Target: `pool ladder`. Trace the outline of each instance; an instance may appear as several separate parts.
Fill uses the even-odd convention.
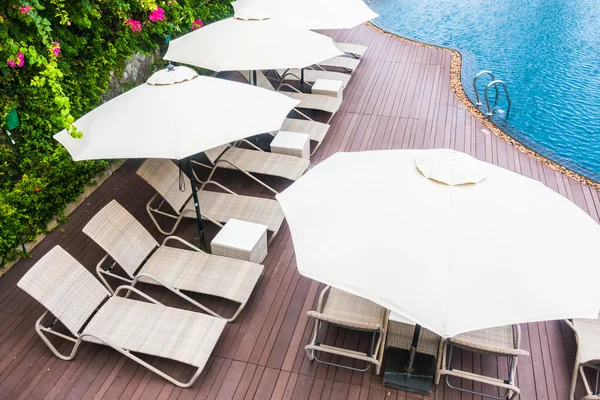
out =
[[[477,100],[476,104],[479,108],[482,104],[477,88],[477,79],[484,75],[489,75],[492,80],[486,87],[484,91],[484,97],[487,107],[487,116],[493,116],[493,109],[490,105],[489,98],[488,94],[491,87],[494,87],[495,93],[494,108],[497,105],[499,96],[499,91],[497,86],[500,85],[503,87],[505,95],[507,99],[508,105],[506,113],[507,119],[511,108],[511,101],[507,87],[506,83],[501,80],[497,80],[492,72],[487,70],[483,70],[476,75],[473,81],[473,85]]]

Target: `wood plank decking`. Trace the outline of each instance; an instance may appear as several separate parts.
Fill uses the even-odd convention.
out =
[[[16,282],[38,258],[58,243],[89,268],[93,268],[102,255],[100,248],[89,240],[81,231],[86,222],[111,199],[117,199],[157,237],[161,237],[145,213],[145,205],[153,192],[135,173],[140,160],[130,160],[71,215],[70,221],[39,244],[32,252],[32,258],[22,260],[0,280],[0,399],[300,399],[419,399],[423,397],[385,388],[372,371],[360,373],[308,362],[303,350],[312,326],[305,313],[314,306],[321,284],[300,276],[297,271],[289,231],[285,226],[271,246],[265,264],[266,270],[249,303],[235,323],[229,324],[201,377],[190,389],[177,388],[106,347],[85,344],[72,362],[65,362],[55,358],[34,332],[34,322],[44,309],[17,287]],[[370,48],[345,92],[342,109],[334,118],[327,138],[312,160],[317,163],[338,151],[356,151],[397,148],[453,148],[541,181],[574,202],[599,222],[600,216],[600,197],[598,192],[550,169],[497,138],[484,132],[483,127],[458,101],[449,85],[450,56],[444,52],[410,44],[362,26],[351,30],[331,32],[335,40],[366,44]],[[522,391],[521,399],[566,400],[574,354],[573,336],[563,322],[543,322],[523,325],[523,346],[532,356],[519,359],[517,382]],[[494,374],[505,368],[505,361],[463,353],[454,360],[463,367]],[[238,173],[229,171],[218,175],[217,180],[254,195],[270,196],[264,189]],[[327,340],[360,348],[366,345],[365,337],[333,327],[327,331]],[[191,370],[166,360],[148,358],[151,362],[177,376],[187,376]],[[477,399],[481,397],[459,393],[441,385],[435,390],[434,399]],[[177,233],[187,239],[194,235],[194,223],[187,219]],[[177,301],[162,291],[153,289],[152,293],[171,305]],[[213,307],[231,311],[231,304],[209,299]],[[287,183],[269,178],[268,183],[282,190]],[[481,389],[478,385],[464,384],[466,388]],[[209,227],[209,240],[216,230]]]

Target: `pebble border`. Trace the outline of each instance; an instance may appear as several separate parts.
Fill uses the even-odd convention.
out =
[[[600,191],[600,183],[596,182],[573,171],[543,156],[524,145],[502,130],[490,120],[473,104],[464,91],[461,79],[462,56],[458,51],[448,48],[428,44],[405,38],[387,31],[369,22],[365,24],[372,29],[386,35],[405,42],[423,47],[435,49],[450,53],[451,57],[450,70],[450,84],[456,96],[467,110],[484,126],[491,132],[520,151],[551,168],[581,183]]]

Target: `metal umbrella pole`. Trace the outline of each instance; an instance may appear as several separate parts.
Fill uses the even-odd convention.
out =
[[[195,183],[192,164],[191,157],[187,157],[187,165],[188,171],[194,203],[198,226],[200,243],[200,247],[201,249],[210,253],[210,249],[207,247],[205,239],[204,230],[199,203],[197,189]]]

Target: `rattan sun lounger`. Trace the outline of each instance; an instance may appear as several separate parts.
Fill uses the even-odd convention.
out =
[[[519,348],[521,334],[519,325],[510,325],[464,333],[445,340],[442,348],[441,355],[438,359],[438,368],[436,372],[435,383],[438,384],[442,375],[446,375],[446,384],[453,389],[487,397],[512,400],[516,398],[520,392],[519,388],[513,383],[516,375],[517,361],[519,356],[529,356],[528,352]],[[482,375],[472,372],[464,371],[451,366],[452,351],[455,346],[472,352],[508,358],[508,375],[506,379],[501,379]],[[474,381],[482,384],[494,386],[504,391],[504,395],[496,397],[464,389],[452,385],[449,380],[450,376]]]
[[[172,234],[177,228],[183,217],[196,218],[191,189],[188,181],[180,190],[179,181],[179,169],[172,161],[165,159],[147,159],[137,171],[137,174],[155,189],[157,193],[149,201],[146,206],[146,210],[159,231],[166,235]],[[277,235],[284,218],[281,208],[276,200],[239,195],[217,182],[213,181],[206,181],[198,193],[202,218],[212,222],[220,227],[231,218],[266,225],[271,233],[270,242]],[[165,216],[175,220],[175,224],[170,231],[163,229],[155,218],[155,214]],[[161,210],[161,203],[156,207],[152,207],[158,195],[171,207],[172,213]],[[205,190],[208,185],[216,186],[225,191],[221,192]]]
[[[336,47],[341,51],[347,54],[351,55],[356,58],[362,58],[366,52],[368,48],[367,46],[359,45],[359,44],[335,42]]]
[[[309,359],[321,363],[358,371],[367,371],[371,365],[375,365],[375,373],[379,375],[384,350],[389,311],[373,302],[329,286],[327,286],[320,295],[316,311],[309,311],[307,315],[316,319],[311,340],[305,349]],[[319,335],[323,322],[354,330],[363,331],[372,333],[370,348],[367,353],[324,344],[320,340]],[[320,353],[326,353],[355,359],[366,362],[366,368],[357,368],[331,362],[320,359]],[[328,291],[327,299],[323,298]]]
[[[182,387],[190,387],[201,373],[226,324],[226,320],[199,313],[164,306],[156,300],[132,287],[120,286],[113,296],[76,260],[58,245],[39,260],[18,283],[19,287],[33,297],[47,309],[35,323],[36,332],[56,356],[63,360],[73,360],[82,341],[107,345],[176,385]],[[187,382],[181,382],[139,358],[134,352],[170,359],[198,368]],[[68,355],[63,354],[49,341],[48,334],[70,341],[75,345]],[[144,298],[148,302],[116,296],[122,291],[133,292]],[[60,320],[70,333],[64,334],[54,329],[56,320]],[[49,312],[55,317],[47,322]]]
[[[342,81],[344,89],[347,86],[351,79],[351,75],[346,73],[322,70],[323,69],[318,69],[304,68],[304,82],[308,84],[313,83],[318,79],[324,79]],[[281,69],[276,71],[282,81],[290,80],[295,81],[301,81],[301,69],[289,69],[285,70]]]
[[[311,156],[314,155],[322,143],[331,125],[328,124],[307,120],[292,118],[286,118],[281,128],[281,131],[288,131],[309,134],[311,140],[317,143],[311,152]]]
[[[323,111],[331,114],[330,118],[325,123],[329,123],[342,104],[342,99],[337,98],[332,96],[304,93],[300,91],[296,88],[286,83],[279,83],[279,87],[276,89],[268,78],[264,74],[262,71],[256,71],[257,82],[257,86],[265,89],[274,91],[279,90],[282,86],[292,91],[279,91],[283,94],[300,101],[300,102],[294,110],[306,120],[314,121],[309,117],[297,108],[309,110]],[[246,80],[250,81],[250,76],[248,71],[239,71]]]
[[[573,329],[575,336],[577,349],[574,366],[570,391],[570,400],[575,400],[575,393],[578,377],[581,376],[585,390],[585,397],[581,400],[600,400],[600,394],[598,393],[600,369],[600,320],[582,319],[575,319],[571,321],[564,321]],[[585,371],[585,367],[595,369],[596,382],[593,390]]]
[[[135,286],[139,282],[161,285],[201,309],[214,316],[223,317],[181,292],[186,291],[224,298],[240,304],[236,312],[228,321],[233,321],[245,306],[262,273],[265,266],[241,260],[208,254],[178,237],[174,236],[167,237],[161,246],[136,219],[116,201],[112,200],[87,223],[83,231],[107,253],[97,264],[96,271],[100,279],[108,289],[112,290],[105,277],[111,277]],[[172,247],[166,245],[170,240],[185,245],[188,249]],[[125,275],[114,273],[113,269],[115,265],[119,266]],[[104,268],[110,258],[114,261]]]
[[[218,168],[222,168],[238,170],[277,195],[278,192],[255,176],[255,174],[269,175],[283,178],[294,181],[300,178],[308,168],[310,164],[310,160],[288,155],[266,152],[259,149],[253,150],[234,146],[227,148],[216,160],[213,155],[222,153],[222,146],[220,146],[217,151],[205,152],[209,160],[213,165],[212,170],[208,178],[210,180]],[[212,167],[198,162],[193,163],[208,168]],[[250,145],[253,146],[250,142],[244,141]]]
[[[354,58],[342,56],[338,56],[318,63],[315,65],[321,69],[326,70],[322,67],[326,67],[339,68],[345,70],[350,73],[353,73],[360,63],[360,60]]]

